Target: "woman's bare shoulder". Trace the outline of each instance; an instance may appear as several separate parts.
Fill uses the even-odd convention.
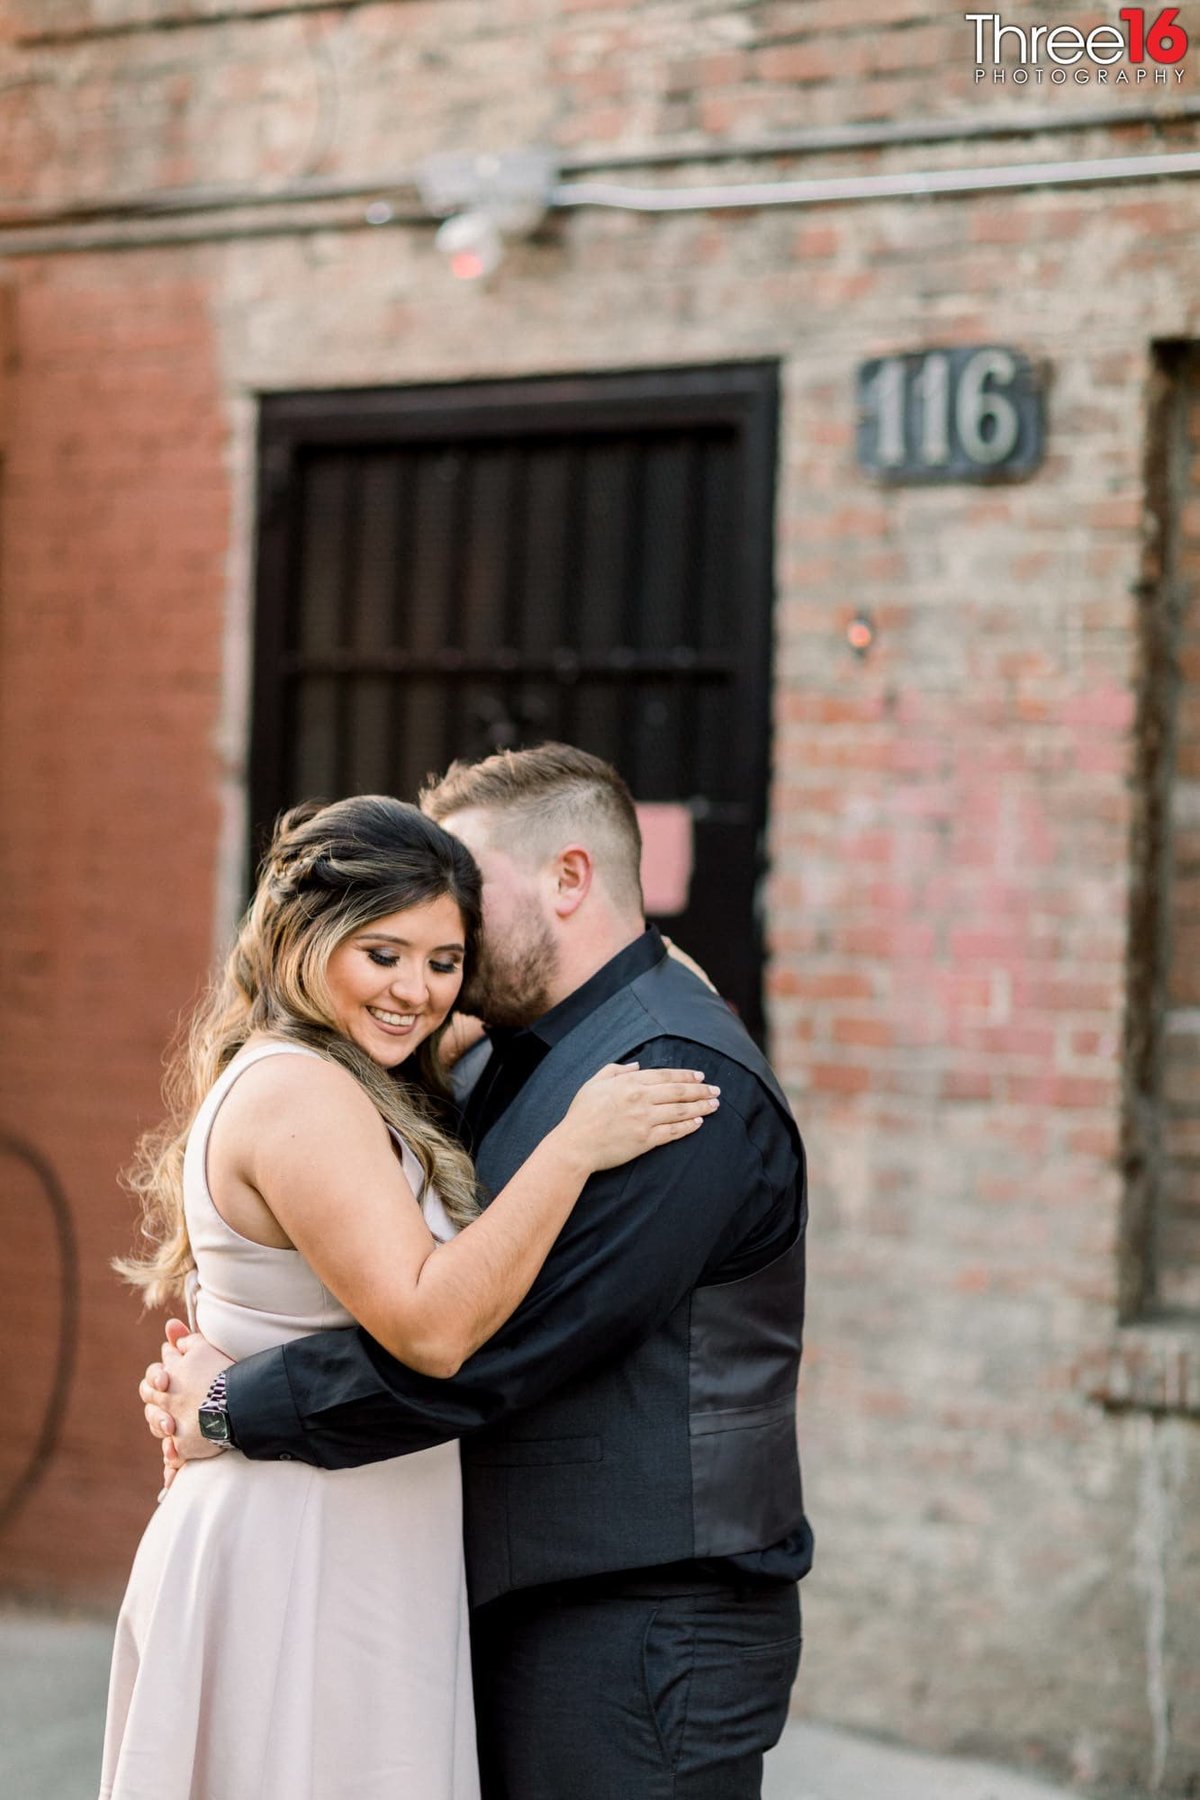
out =
[[[291,1134],[298,1125],[324,1126],[332,1115],[362,1123],[374,1119],[382,1131],[384,1124],[371,1100],[351,1072],[321,1053],[297,1054],[286,1048],[283,1040],[276,1040],[282,1053],[261,1056],[241,1073],[220,1108],[230,1125],[251,1117],[257,1134],[281,1130]],[[273,1040],[265,1037],[252,1039],[248,1048],[267,1048]]]

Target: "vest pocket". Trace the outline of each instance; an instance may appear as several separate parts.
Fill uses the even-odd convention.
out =
[[[689,1428],[692,1438],[730,1431],[747,1430],[770,1424],[781,1419],[794,1420],[797,1402],[796,1393],[790,1392],[782,1398],[752,1406],[720,1409],[692,1414],[689,1421]]]
[[[690,1443],[697,1556],[731,1555],[780,1543],[796,1529],[804,1515],[798,1456],[795,1396],[791,1393],[770,1403],[694,1414],[690,1421]]]

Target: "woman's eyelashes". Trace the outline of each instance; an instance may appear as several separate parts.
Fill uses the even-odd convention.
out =
[[[399,958],[387,952],[375,949],[368,949],[367,954],[370,960],[378,966],[390,969],[397,966]],[[430,967],[436,974],[451,975],[459,973],[461,965],[458,961],[446,962],[430,959]]]

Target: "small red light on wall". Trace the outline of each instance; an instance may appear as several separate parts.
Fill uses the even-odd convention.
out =
[[[470,281],[482,279],[488,272],[486,261],[479,252],[465,250],[456,253],[449,258],[450,272],[459,280]]]
[[[865,657],[875,640],[876,632],[874,624],[869,615],[862,611],[858,611],[847,627],[847,640],[851,648],[859,658]]]
[[[464,281],[480,281],[497,270],[503,255],[503,239],[495,221],[483,211],[469,211],[454,216],[443,223],[435,237],[435,245],[447,258],[450,269],[455,278]]]

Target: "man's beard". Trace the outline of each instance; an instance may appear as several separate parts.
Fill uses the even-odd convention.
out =
[[[557,967],[557,951],[553,935],[545,920],[535,918],[526,920],[520,940],[496,944],[486,931],[481,936],[474,970],[458,1001],[461,1009],[481,1017],[487,1024],[510,1029],[531,1024],[550,1009]]]

